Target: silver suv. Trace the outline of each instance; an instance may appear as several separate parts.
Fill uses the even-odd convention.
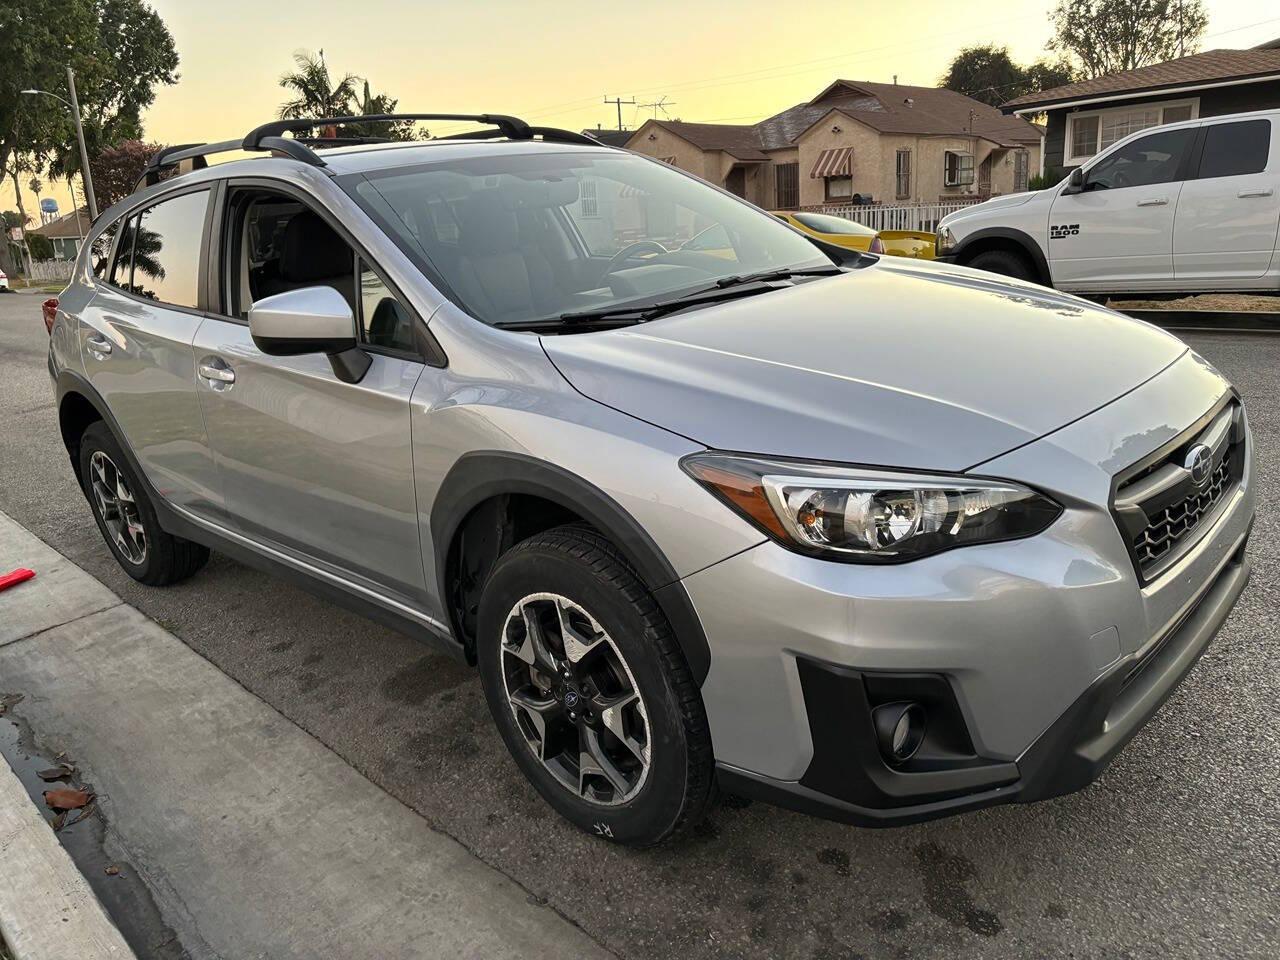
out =
[[[159,586],[193,575],[214,549],[308,586],[476,665],[496,725],[521,771],[556,810],[588,831],[624,844],[652,844],[699,820],[718,788],[858,824],[901,824],[1003,802],[1048,798],[1087,785],[1163,702],[1220,627],[1249,577],[1245,546],[1255,511],[1249,428],[1239,397],[1216,370],[1172,336],[1064,294],[973,270],[825,248],[751,205],[673,167],[571,134],[485,114],[478,136],[325,150],[296,137],[313,122],[270,123],[238,141],[168,150],[153,160],[140,189],[97,219],[52,326],[49,362],[69,456],[108,546],[131,577]],[[205,167],[203,156],[234,147],[271,154]]]

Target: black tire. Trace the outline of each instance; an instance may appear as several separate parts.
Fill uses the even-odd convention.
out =
[[[209,559],[208,547],[169,534],[162,529],[154,508],[114,435],[103,421],[96,421],[87,428],[81,437],[79,455],[82,488],[103,538],[122,568],[137,581],[152,586],[166,586],[188,578],[198,571]],[[100,503],[93,489],[93,461],[95,453],[102,453],[124,481],[145,535],[144,546],[139,559],[128,556],[112,534]]]
[[[1030,265],[1022,255],[1006,250],[987,250],[974,256],[966,265],[973,268],[983,270],[1016,279],[1030,281],[1036,280]]]
[[[557,812],[589,833],[635,848],[655,844],[701,821],[714,796],[714,773],[710,733],[700,694],[666,618],[633,569],[610,542],[587,528],[567,526],[546,531],[516,545],[498,560],[486,582],[479,605],[477,655],[480,674],[489,707],[505,743],[522,772]],[[511,650],[504,645],[510,615],[522,601],[537,593],[557,594],[587,610],[613,642],[631,676],[647,712],[649,769],[631,794],[606,807],[573,791],[538,759],[517,722],[506,689]]]

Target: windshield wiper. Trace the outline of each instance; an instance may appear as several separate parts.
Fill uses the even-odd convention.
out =
[[[786,268],[721,278],[712,284],[672,298],[643,304],[619,304],[588,310],[569,312],[554,318],[514,323],[505,328],[534,329],[603,323],[620,324],[631,322],[644,322],[687,307],[725,301],[777,289],[775,282],[795,277],[836,275],[844,272],[838,266],[801,269]]]

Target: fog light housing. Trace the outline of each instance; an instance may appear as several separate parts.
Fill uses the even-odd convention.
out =
[[[905,763],[916,753],[924,739],[927,721],[926,711],[921,704],[914,702],[895,702],[878,706],[873,710],[872,715],[879,747],[886,761],[894,765]]]

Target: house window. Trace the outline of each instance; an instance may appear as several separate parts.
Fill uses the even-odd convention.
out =
[[[825,200],[832,201],[850,200],[853,196],[852,181],[851,176],[834,176],[824,178],[825,186]]]
[[[896,155],[895,197],[900,198],[908,198],[911,194],[911,151],[907,149],[898,149]]]
[[[971,185],[974,181],[973,154],[950,151],[944,151],[944,185],[948,187]]]
[[[1198,99],[1170,103],[1114,108],[1068,115],[1067,149],[1066,163],[1079,164],[1131,134],[1153,127],[1193,119],[1198,115]]]
[[[1029,180],[1029,152],[1025,150],[1019,150],[1014,153],[1014,183],[1013,188],[1014,192],[1022,192],[1028,190]]]
[[[585,179],[580,182],[579,202],[580,206],[580,217],[585,218],[599,218],[599,212],[596,179]]]
[[[799,166],[798,162],[780,163],[775,166],[776,182],[776,208],[781,209],[793,209],[799,206],[799,179],[798,174]]]

